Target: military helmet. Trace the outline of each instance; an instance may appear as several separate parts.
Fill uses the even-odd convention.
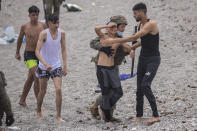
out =
[[[128,24],[126,18],[124,16],[120,15],[115,15],[117,16],[112,16],[110,19],[111,22],[115,22],[117,25],[122,24],[126,24],[127,25]]]

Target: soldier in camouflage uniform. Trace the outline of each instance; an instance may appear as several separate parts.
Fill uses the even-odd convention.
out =
[[[6,116],[6,126],[9,126],[13,124],[14,122],[14,121],[11,105],[10,100],[7,94],[5,87],[7,84],[4,74],[1,70],[0,73],[0,126],[2,126],[2,121],[1,121],[5,112]]]
[[[44,10],[46,23],[48,26],[47,21],[49,20],[47,20],[49,15],[54,14],[56,14],[59,18],[60,9],[60,5],[61,5],[63,1],[66,1],[64,0],[43,0]]]
[[[126,18],[123,16],[119,15],[117,16],[112,16],[110,19],[110,21],[115,22],[117,25],[117,34],[116,32],[117,37],[121,38],[123,37],[122,34],[123,33],[126,26],[128,24]],[[116,69],[119,75],[119,64],[120,66],[122,62],[125,61],[125,56],[129,54],[129,52],[125,52],[125,51],[122,46],[119,46],[116,52],[114,59],[114,64]],[[94,38],[96,39],[91,40],[90,45],[90,47],[96,50],[102,51],[106,53],[109,56],[113,54],[113,49],[112,51],[111,47],[104,47],[100,44],[100,40],[99,37]],[[100,105],[102,100],[102,95],[99,95],[99,97],[97,97],[96,101],[92,103],[91,107],[90,108],[91,115],[96,119],[100,119],[100,117],[98,111],[98,105]],[[91,61],[95,62],[96,65],[98,60],[98,54],[95,58],[94,56]],[[113,112],[115,108],[115,106],[114,106],[111,111],[111,116],[113,116]],[[119,120],[113,117],[110,119],[113,121],[117,121]],[[131,48],[128,44],[128,49],[129,47],[131,51]]]
[[[1,9],[1,0],[0,1],[0,11]]]

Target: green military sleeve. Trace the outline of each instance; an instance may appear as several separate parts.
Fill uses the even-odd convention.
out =
[[[122,61],[125,61],[125,55],[126,57],[129,53],[124,51],[123,47],[121,46],[120,45],[117,49],[114,59],[114,65],[121,65]]]
[[[103,47],[100,43],[100,39],[101,38],[97,37],[96,38],[90,41],[90,48],[97,50],[99,50]]]

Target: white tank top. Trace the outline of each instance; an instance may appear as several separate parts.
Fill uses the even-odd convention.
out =
[[[44,42],[40,51],[40,53],[43,58],[46,62],[48,64],[52,66],[52,70],[57,69],[55,68],[61,67],[60,58],[60,53],[61,37],[61,32],[59,28],[58,29],[58,36],[56,40],[53,40],[53,39],[49,30],[50,29],[47,29],[45,30],[47,34],[47,37],[45,42]],[[46,69],[42,63],[40,61],[39,63],[39,68],[44,69],[42,70],[46,70]]]

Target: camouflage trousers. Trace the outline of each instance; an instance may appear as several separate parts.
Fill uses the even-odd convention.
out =
[[[62,2],[62,0],[43,0],[44,4],[43,2],[44,5],[45,13],[46,24],[48,21],[47,19],[49,15],[54,14],[55,14],[59,17],[60,10],[60,6]]]
[[[1,120],[3,117],[4,113],[5,113],[7,117],[12,116],[13,116],[12,110],[11,107],[11,103],[6,91],[5,87],[7,84],[5,77],[3,72],[0,71],[0,125],[1,123],[2,125]]]

